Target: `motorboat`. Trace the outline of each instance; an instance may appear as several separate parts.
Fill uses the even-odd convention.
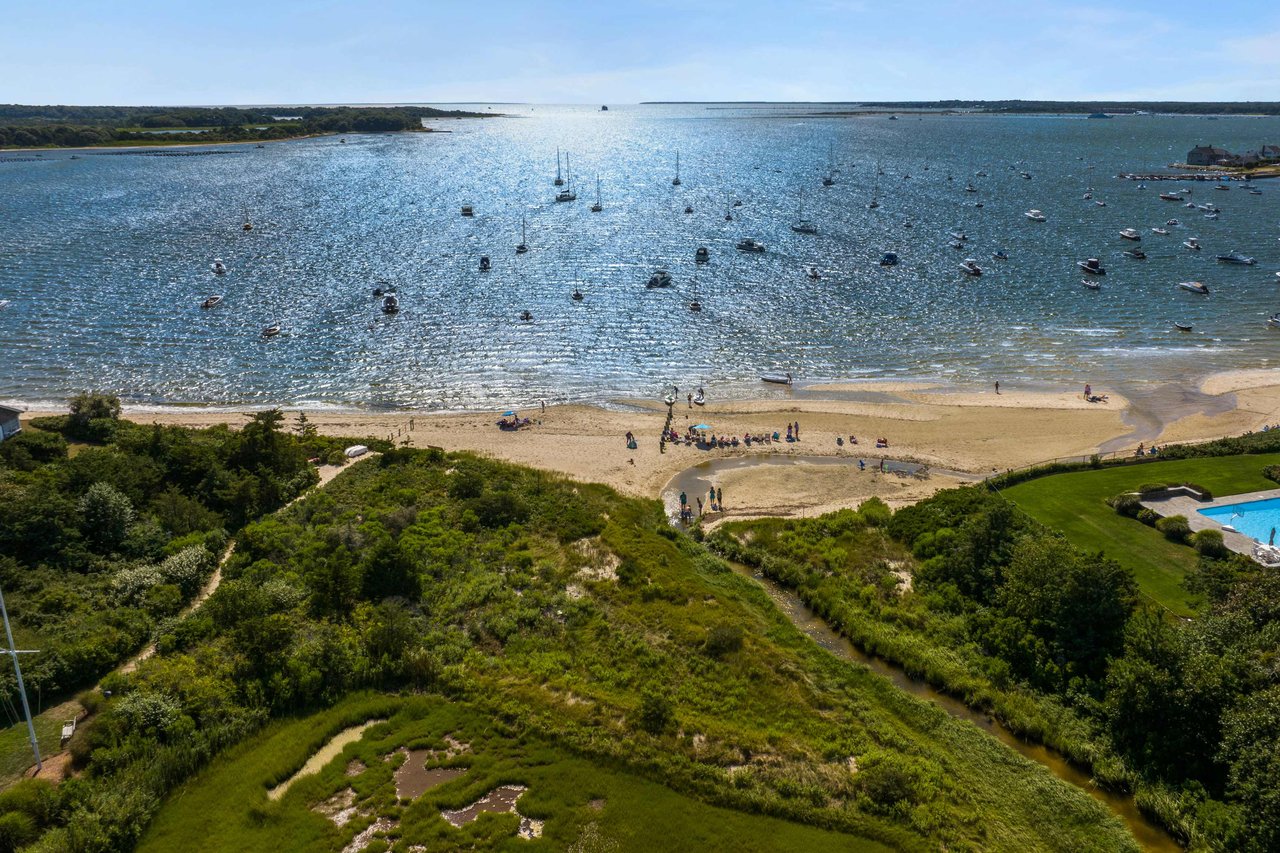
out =
[[[965,192],[974,193],[978,193],[978,188],[973,185],[972,183],[968,183],[965,188]]]
[[[1028,219],[1037,222],[1045,222],[1047,217],[1038,209],[1032,209],[1023,214]]]
[[[479,272],[490,272],[491,264],[489,256],[484,255],[479,258]]]
[[[1175,227],[1181,225],[1180,220],[1173,218],[1175,219],[1170,219],[1166,221],[1165,226]]]
[[[700,246],[695,250],[695,262],[700,263],[708,263],[710,258],[708,247]]]
[[[893,266],[899,264],[899,258],[897,254],[893,252],[885,252],[878,263],[882,266]]]
[[[1091,191],[1086,191],[1082,196],[1082,200],[1093,200],[1093,195]]]
[[[1196,208],[1196,204],[1192,202],[1187,202],[1182,205],[1186,208],[1192,209]]]
[[[775,373],[760,374],[761,381],[768,383],[776,384],[791,385],[793,381],[791,373]]]
[[[820,271],[815,267],[811,266],[807,268],[806,273],[807,278],[814,281],[821,280],[822,276]]]
[[[226,274],[227,268],[221,259],[214,259],[210,266],[212,272],[217,275]]]
[[[1256,261],[1253,257],[1249,257],[1237,252],[1216,256],[1216,260],[1222,263],[1236,265],[1255,265]]]
[[[1219,184],[1215,186],[1215,190],[1228,191],[1232,188],[1225,184]]]
[[[1170,233],[1167,229],[1160,227],[1153,227],[1151,229],[1152,233],[1162,236],[1166,236]]]
[[[1146,253],[1142,250],[1137,248],[1123,251],[1123,255],[1132,259],[1146,259],[1147,257]]]
[[[700,386],[695,393],[693,399],[693,403],[696,405],[701,406],[705,405],[705,394],[703,389]]]
[[[961,270],[968,275],[974,277],[981,276],[983,271],[977,264],[976,259],[971,258],[967,258],[959,265]]]
[[[955,240],[950,243],[951,248],[958,250],[962,250],[966,248],[965,244],[959,240]]]
[[[1106,271],[1101,265],[1099,259],[1095,258],[1090,258],[1086,260],[1077,262],[1077,266],[1085,272],[1094,275],[1104,275]]]
[[[0,310],[6,309],[11,305],[11,300],[0,300]]]
[[[876,209],[880,207],[879,199],[873,198],[867,205],[867,209]]]
[[[652,289],[657,288],[666,288],[672,286],[672,276],[666,269],[658,269],[653,272],[645,287]]]
[[[219,295],[214,295],[207,298],[201,302],[200,307],[203,309],[210,309],[215,307],[223,301],[223,296]]]
[[[694,208],[688,204],[684,209],[684,213],[687,215],[694,213]]]
[[[1107,206],[1105,201],[1104,201],[1099,200],[1094,202],[1095,206],[1103,207]]]
[[[752,238],[744,238],[735,245],[737,249],[744,252],[755,253],[764,253],[766,250],[764,245]]]
[[[950,236],[954,239],[961,242],[967,241],[967,235],[961,232],[950,232]]]
[[[519,316],[520,320],[525,322],[532,321],[533,317],[532,313],[526,309],[521,312]]]
[[[1203,248],[1198,242],[1198,238],[1194,237],[1190,237],[1182,243],[1187,248],[1194,251],[1199,251]]]
[[[1200,282],[1195,281],[1189,282],[1180,282],[1177,286],[1182,289],[1195,293],[1204,295],[1208,295],[1210,291],[1207,286]]]
[[[1158,195],[1160,199],[1168,201],[1181,201],[1183,197],[1179,194],[1175,193],[1162,193]]]
[[[1267,323],[1269,327],[1276,328],[1280,328],[1280,313],[1275,313],[1268,317]]]
[[[1185,324],[1177,322],[1174,322],[1173,325],[1176,330],[1183,332],[1191,332],[1194,327],[1190,324]]]
[[[575,288],[571,296],[574,301],[583,301],[584,297],[580,290]]]
[[[977,172],[975,172],[975,176],[980,177],[987,177],[988,175],[989,174],[985,171],[981,170]]]
[[[277,336],[281,333],[281,328],[278,323],[274,323],[262,329],[261,336],[265,338],[269,338]]]
[[[1118,235],[1125,239],[1133,241],[1141,241],[1141,235],[1135,228],[1130,227],[1121,230]]]
[[[1005,251],[1001,249],[996,251],[992,256],[993,259],[1002,261],[1004,260],[1008,260],[1009,256]]]
[[[1209,212],[1216,213],[1220,212],[1220,208],[1208,203],[1203,203],[1194,206],[1203,211]]]
[[[1250,194],[1255,195],[1262,195],[1264,190],[1255,187],[1251,187],[1246,191]]]
[[[394,294],[386,294],[383,299],[381,309],[384,314],[394,314],[399,312],[399,304],[398,297]]]
[[[1080,283],[1085,288],[1096,291],[1101,290],[1101,284],[1097,281],[1086,279],[1082,279]]]
[[[1215,220],[1219,219],[1219,214],[1215,212],[1211,213],[1204,214],[1204,218],[1210,220]]]
[[[474,217],[474,209],[472,205],[461,205],[461,216],[466,217]]]

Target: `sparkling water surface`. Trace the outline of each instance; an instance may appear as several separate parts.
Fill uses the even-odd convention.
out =
[[[451,133],[355,135],[221,148],[210,156],[160,157],[48,151],[35,161],[0,152],[0,290],[1,398],[30,402],[58,399],[87,388],[116,392],[134,405],[184,404],[458,408],[655,395],[666,382],[737,394],[759,392],[758,373],[785,369],[801,380],[922,378],[958,383],[1141,384],[1180,381],[1215,370],[1276,365],[1280,339],[1264,322],[1280,305],[1280,182],[1257,181],[1264,194],[1214,191],[1212,183],[1135,183],[1115,174],[1161,170],[1201,142],[1241,150],[1280,141],[1280,118],[972,116],[814,117],[815,107],[663,106],[494,106],[511,117],[431,123]],[[567,151],[577,202],[553,202],[556,147]],[[1222,209],[1218,221],[1157,196],[1182,187]],[[1108,268],[1099,292],[1082,288],[1075,262],[1094,255]],[[1141,230],[1146,261],[1124,258],[1120,228]],[[371,291],[397,286],[402,312],[385,317]],[[1213,255],[1238,250],[1258,259],[1253,268],[1219,265]],[[643,285],[656,267],[672,271],[674,287],[651,291]],[[1175,287],[1188,279],[1205,281],[1213,292],[1204,298]],[[792,232],[801,202],[818,235]],[[766,244],[763,256],[734,250],[744,235]],[[969,279],[957,265],[975,257],[986,274]],[[1183,221],[1165,238],[1150,232],[1172,216]],[[516,256],[524,216],[531,251]],[[702,313],[688,311],[695,274]],[[214,292],[226,298],[211,311],[197,305]],[[263,341],[259,330],[277,321],[281,336]],[[895,268],[876,263],[886,250],[902,258]],[[711,263],[694,265],[697,246],[709,247]],[[953,230],[970,237],[962,251],[951,248]],[[1045,224],[1023,218],[1032,207],[1045,211]],[[592,214],[598,174],[604,211]],[[1202,253],[1182,248],[1188,236],[1200,237]],[[209,272],[214,257],[227,263],[226,276]],[[836,185],[821,186],[830,158]],[[682,186],[671,185],[678,150]],[[246,210],[255,229],[239,228]]]

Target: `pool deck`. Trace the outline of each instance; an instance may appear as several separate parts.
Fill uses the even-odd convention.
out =
[[[1226,496],[1210,501],[1201,501],[1184,494],[1176,494],[1163,497],[1142,500],[1141,505],[1154,511],[1163,517],[1182,515],[1187,519],[1188,525],[1193,532],[1204,530],[1217,530],[1222,533],[1225,546],[1234,552],[1252,557],[1258,541],[1240,532],[1226,528],[1221,524],[1201,514],[1202,510],[1267,499],[1280,498],[1280,488]]]

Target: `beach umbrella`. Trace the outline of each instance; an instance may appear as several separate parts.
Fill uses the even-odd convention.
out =
[[[518,413],[512,410],[508,410],[503,413],[503,417],[510,417],[514,416]]]
[[[704,424],[700,424],[693,427],[693,429],[698,430],[709,430],[712,428],[708,425]]]

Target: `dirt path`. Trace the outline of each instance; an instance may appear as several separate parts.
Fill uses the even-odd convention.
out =
[[[228,544],[212,574],[190,603],[179,613],[179,618],[184,618],[204,604],[220,586],[223,567],[235,552],[235,541]],[[25,772],[23,776],[44,778],[56,783],[63,779],[69,766],[70,752],[64,749],[42,757],[43,767],[37,775],[34,764]],[[337,474],[359,462],[353,462],[346,465],[326,465],[318,467],[319,479],[317,484],[276,512],[281,512],[329,483]],[[112,674],[128,674],[137,670],[140,664],[156,653],[155,642],[148,644],[144,649],[114,670]],[[83,708],[74,699],[43,712],[40,716],[54,715],[59,719],[69,719],[73,716],[82,721]]]

